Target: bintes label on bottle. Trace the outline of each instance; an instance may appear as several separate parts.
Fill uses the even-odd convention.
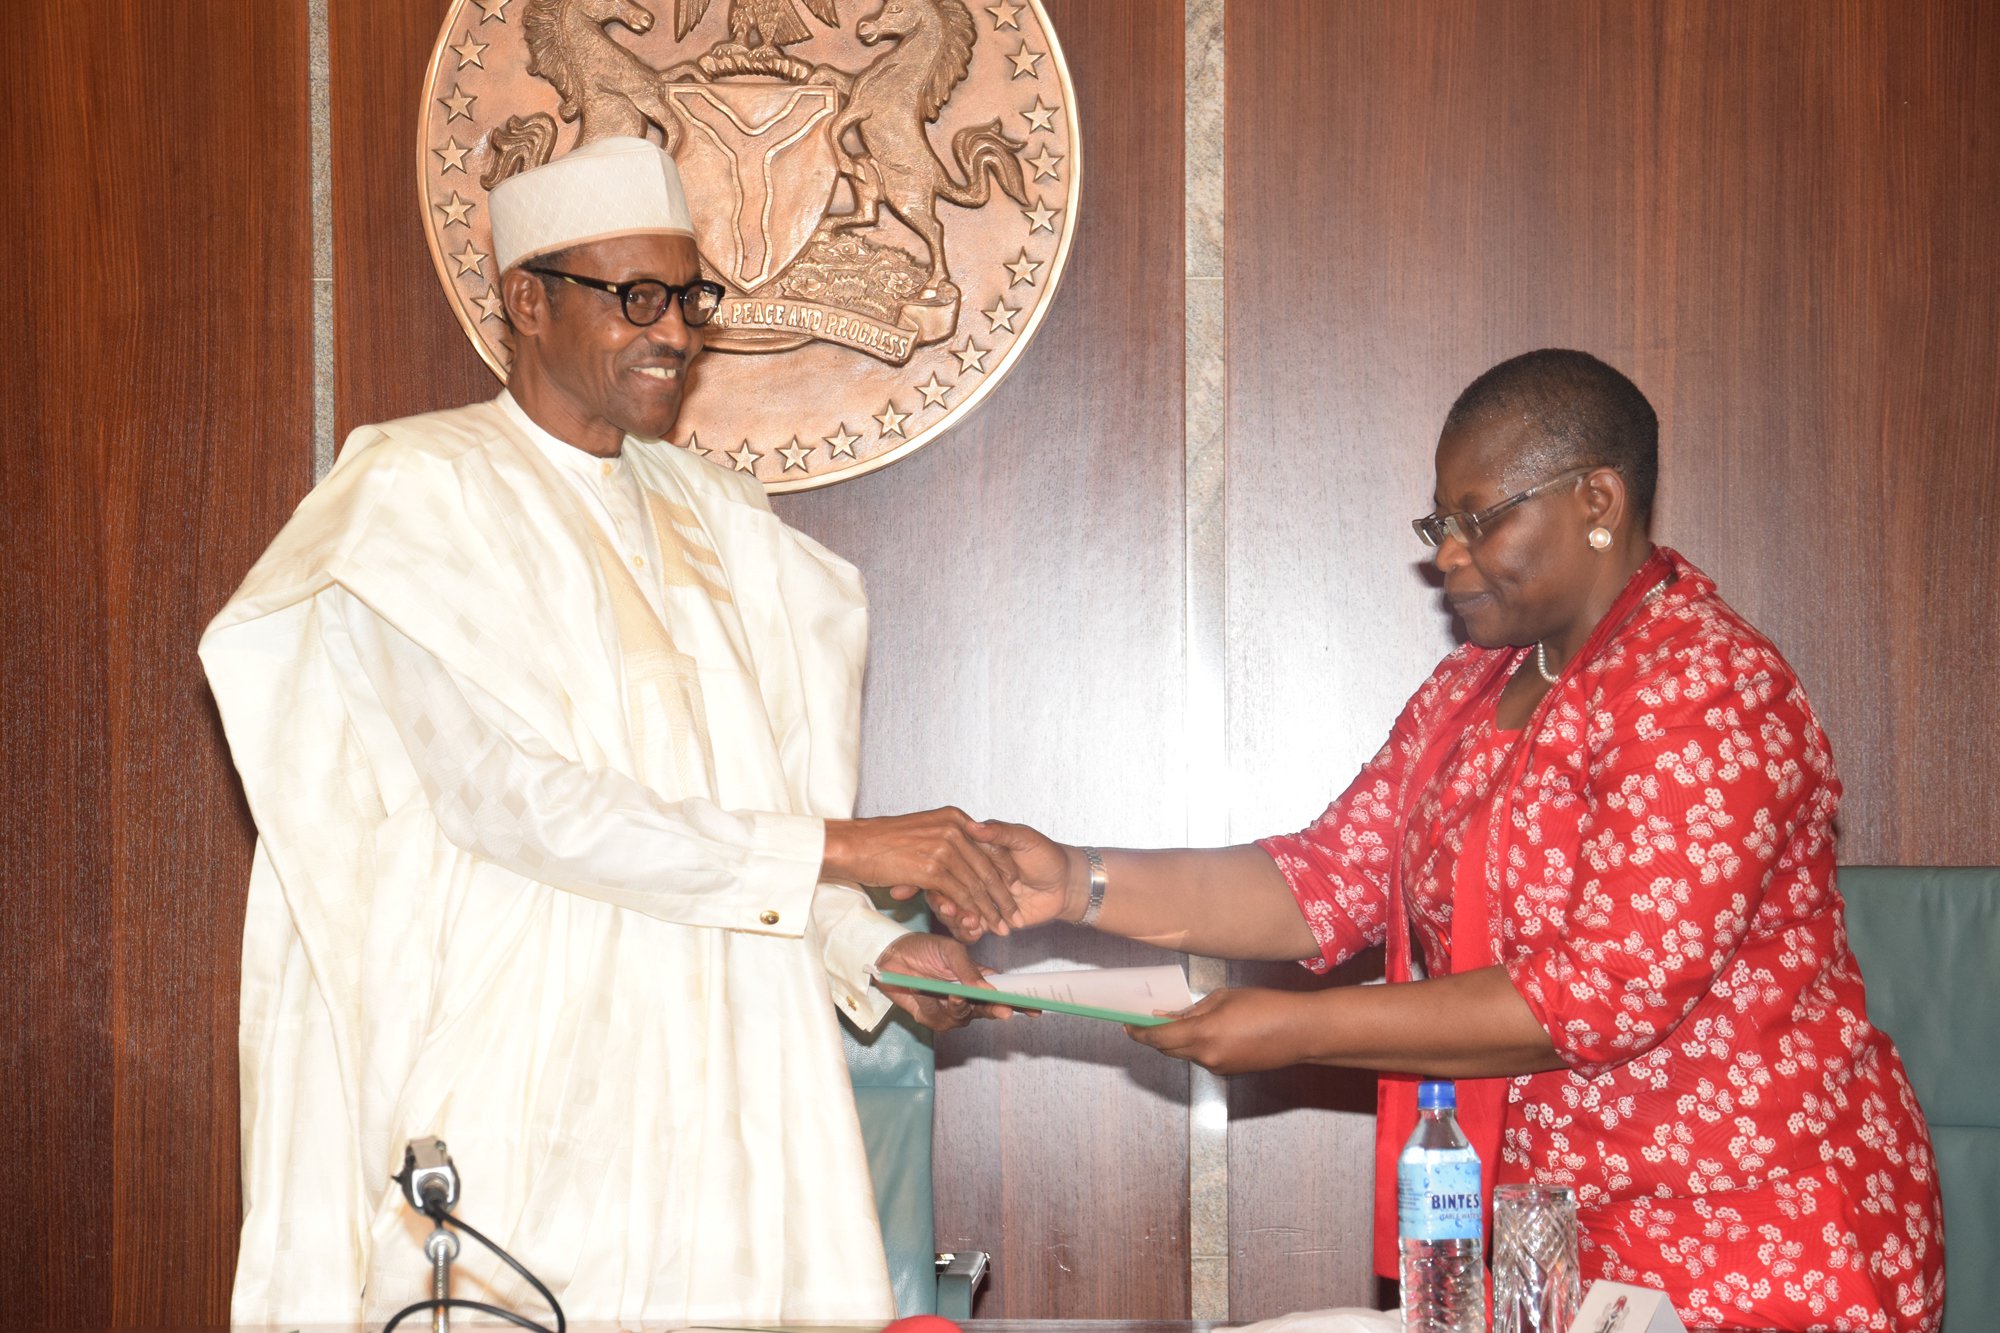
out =
[[[1419,1160],[1406,1159],[1399,1164],[1398,1200],[1399,1232],[1404,1238],[1425,1240],[1480,1239],[1482,1234],[1480,1164],[1468,1151],[1463,1156],[1427,1155]]]

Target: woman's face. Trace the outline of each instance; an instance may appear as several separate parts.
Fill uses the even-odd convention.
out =
[[[1587,533],[1592,522],[1585,475],[1557,483],[1490,520],[1471,544],[1446,535],[1433,556],[1443,576],[1445,595],[1471,641],[1483,647],[1518,646],[1558,637],[1583,613],[1593,571]],[[1535,458],[1540,438],[1532,427],[1516,419],[1472,423],[1443,435],[1436,450],[1435,514],[1482,511],[1564,472],[1565,464]]]

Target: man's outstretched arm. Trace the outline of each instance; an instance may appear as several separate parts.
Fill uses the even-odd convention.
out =
[[[677,923],[796,936],[804,931],[816,887],[825,879],[913,886],[932,892],[989,929],[1002,930],[1010,897],[1001,863],[967,833],[973,821],[955,809],[869,820],[825,821],[815,816],[726,809],[703,799],[668,800],[631,776],[567,759],[519,715],[451,669],[352,596],[338,590],[329,594],[328,650],[359,667],[388,717],[447,837],[471,853],[531,879]]]

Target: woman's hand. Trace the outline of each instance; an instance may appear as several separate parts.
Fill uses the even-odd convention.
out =
[[[929,892],[941,918],[956,928],[960,919],[977,925],[978,933],[959,935],[969,941],[990,930],[1004,936],[1019,921],[1008,883],[1014,871],[1001,849],[974,836],[981,826],[957,808],[944,808],[895,816],[848,820],[826,819],[822,875],[890,889],[895,898],[909,898],[919,891]]]
[[[972,823],[967,832],[996,863],[1011,868],[1014,876],[1009,885],[1013,910],[1007,919],[1015,928],[1028,928],[1058,919],[1075,920],[1082,915],[1088,891],[1088,868],[1081,851],[1053,841],[1029,826],[995,821]],[[934,915],[962,942],[973,943],[985,934],[990,924],[965,911],[944,894],[932,891],[927,898]],[[903,887],[891,891],[897,899],[913,896],[915,888]]]
[[[1505,968],[1497,965],[1440,978],[1394,985],[1340,987],[1303,992],[1250,989],[1219,989],[1160,1027],[1127,1029],[1135,1040],[1225,1075],[1306,1063],[1408,1073],[1431,1078],[1505,1077],[1566,1067],[1539,1022],[1513,986]]]
[[[1314,1057],[1313,1039],[1318,1009],[1325,1003],[1325,993],[1303,993],[1251,988],[1224,988],[1211,993],[1164,1025],[1150,1027],[1126,1026],[1130,1037],[1174,1058],[1190,1061],[1219,1074],[1258,1072],[1307,1062]]]

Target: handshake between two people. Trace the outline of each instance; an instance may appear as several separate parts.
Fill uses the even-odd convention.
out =
[[[1526,1072],[1560,1066],[1542,1028],[1498,965],[1411,987],[1347,987],[1305,993],[1252,987],[1214,989],[1162,1025],[1126,1027],[1132,1040],[1224,1075],[1316,1062],[1405,1071],[1419,1046],[1426,1057],[1414,1068],[1450,1077]],[[1058,920],[1080,922],[1090,904],[1091,868],[1084,849],[1059,844],[1026,825],[976,820],[950,808],[888,818],[827,823],[825,866],[829,874],[882,888],[903,901],[922,893],[953,936],[910,932],[892,943],[877,961],[878,969],[978,986],[986,974],[964,947],[990,933],[1007,934]],[[1118,888],[1104,907],[1098,928],[1168,950],[1231,959],[1277,961],[1313,958],[1321,949],[1278,865],[1261,847],[1251,846],[1114,853],[1108,869]],[[956,1027],[976,1017],[1008,1018],[1007,1007],[886,986],[883,992],[927,1027]]]
[[[1072,852],[1025,825],[977,821],[954,807],[893,816],[826,821],[822,874],[886,890],[898,901],[925,894],[933,912],[956,938],[914,933],[892,944],[877,962],[881,969],[980,986],[986,974],[963,947],[989,933],[1004,935],[1082,912],[1082,896],[1072,906]],[[957,1027],[975,1017],[1008,1017],[1007,1007],[886,987],[893,1001],[929,1027]],[[1087,870],[1080,879],[1087,891]]]

